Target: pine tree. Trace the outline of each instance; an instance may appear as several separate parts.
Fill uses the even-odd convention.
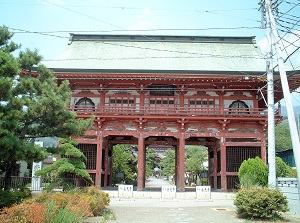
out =
[[[76,114],[66,109],[67,105],[70,100],[71,94],[68,81],[64,81],[58,85],[57,80],[51,71],[44,66],[39,64],[42,58],[36,50],[32,51],[28,49],[24,52],[20,52],[19,57],[15,57],[12,53],[21,46],[11,41],[13,34],[9,32],[8,27],[2,26],[0,29],[0,168],[1,172],[5,173],[5,184],[4,188],[8,189],[13,172],[18,168],[17,163],[20,159],[29,163],[36,161],[40,161],[48,156],[47,152],[44,148],[34,145],[34,139],[38,137],[50,137],[54,136],[61,137],[68,137],[76,135],[80,135],[92,125],[93,118],[85,120],[81,119],[76,119]],[[37,69],[37,72],[32,73],[32,69]]]
[[[45,177],[49,180],[50,184],[47,188],[47,190],[51,190],[57,186],[63,186],[63,190],[67,190],[71,189],[76,186],[74,180],[79,179],[85,181],[84,185],[88,185],[93,183],[93,180],[87,172],[85,163],[87,160],[83,153],[75,147],[79,143],[71,139],[66,138],[62,138],[59,143],[57,155],[59,159],[53,163],[53,164],[35,172],[36,177],[41,175]]]

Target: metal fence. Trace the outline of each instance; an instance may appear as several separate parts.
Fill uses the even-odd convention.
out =
[[[32,191],[40,191],[47,190],[48,187],[53,183],[57,183],[62,181],[67,182],[67,183],[70,188],[81,188],[90,186],[90,184],[84,180],[76,178],[56,178],[36,177],[26,177],[12,176],[10,179],[9,188],[15,188],[26,187]],[[59,184],[55,186],[54,190],[62,190],[64,186]],[[4,177],[0,177],[0,187],[3,188],[4,186]]]

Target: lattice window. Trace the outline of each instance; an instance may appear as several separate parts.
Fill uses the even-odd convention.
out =
[[[254,158],[257,156],[261,157],[261,147],[257,147],[233,146],[229,146],[231,147],[226,147],[226,171],[229,172],[238,172],[240,166],[243,161],[249,158]]]
[[[221,160],[220,151],[218,151],[217,154],[217,172],[220,172],[221,170]]]
[[[96,181],[95,183],[96,175],[95,173],[90,173],[90,177],[91,177],[95,185]]]
[[[221,176],[217,176],[217,189],[221,189]]]
[[[249,114],[249,106],[243,101],[238,100],[233,102],[232,103],[229,107],[230,114],[231,113],[245,114]]]
[[[239,189],[239,185],[240,183],[238,177],[239,176],[227,176],[227,189],[230,190],[235,189]]]
[[[122,106],[124,107],[131,106],[135,106],[135,99],[132,95],[132,97],[124,96],[112,96],[114,97],[110,97],[109,101],[109,105],[112,106],[120,106],[118,107]]]
[[[97,145],[95,144],[78,144],[77,148],[81,150],[86,157],[87,159],[86,165],[86,169],[93,170],[97,169],[96,168],[97,149]]]
[[[79,99],[77,103],[75,105],[76,108],[88,108],[95,107],[95,106],[94,102],[89,98],[86,97]]]

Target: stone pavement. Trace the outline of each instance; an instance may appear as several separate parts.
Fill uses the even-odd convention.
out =
[[[251,221],[238,218],[235,212],[235,207],[233,203],[233,196],[228,196],[231,194],[224,195],[224,193],[212,192],[213,201],[189,199],[161,199],[153,198],[147,199],[143,198],[125,199],[111,198],[111,202],[108,209],[114,213],[116,217],[116,220],[108,220],[104,221],[101,217],[88,219],[86,222],[92,223],[108,222],[106,223],[187,223],[199,223],[197,222],[206,223],[251,223],[258,222],[262,223],[265,221]],[[279,222],[295,223],[300,222],[300,216],[285,214],[284,216],[285,220]],[[182,194],[192,194],[192,192],[182,192]],[[191,195],[182,196],[183,198],[191,197]]]
[[[236,211],[233,201],[235,196],[235,193],[212,192],[211,200],[206,198],[195,200],[196,194],[195,192],[177,192],[176,199],[168,198],[161,199],[161,192],[157,190],[147,191],[133,191],[133,199],[129,198],[124,198],[118,199],[118,191],[104,191],[110,194],[111,200],[110,205],[108,209],[114,213],[116,217],[116,220],[108,220],[104,221],[102,217],[90,218],[85,222],[94,223],[98,223],[102,222],[111,223],[200,223],[245,223],[243,222],[252,223],[257,222],[262,223],[265,221],[251,221],[237,218]],[[296,223],[300,221],[300,216],[288,214],[284,214],[285,220],[280,222]],[[158,179],[152,179],[151,182],[148,182],[147,186],[157,187],[159,183],[165,185],[169,183]]]
[[[110,205],[109,210],[115,214],[117,220],[109,220],[103,221],[102,217],[96,218],[91,218],[86,222],[93,223],[98,223],[102,222],[113,223],[188,223],[242,223],[251,223],[258,222],[262,223],[265,221],[250,221],[238,218],[235,212],[235,207],[232,199],[224,200],[207,201],[185,200],[177,200],[143,199],[126,199],[120,200],[113,198]],[[295,223],[300,222],[300,216],[285,214],[285,220],[279,222]]]

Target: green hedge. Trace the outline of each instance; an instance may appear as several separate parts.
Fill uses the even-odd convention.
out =
[[[249,219],[278,219],[281,217],[281,213],[289,210],[287,198],[283,195],[280,191],[266,188],[254,188],[247,190],[240,190],[237,194],[236,199],[235,197],[234,203],[237,207],[237,212],[241,217]]]

